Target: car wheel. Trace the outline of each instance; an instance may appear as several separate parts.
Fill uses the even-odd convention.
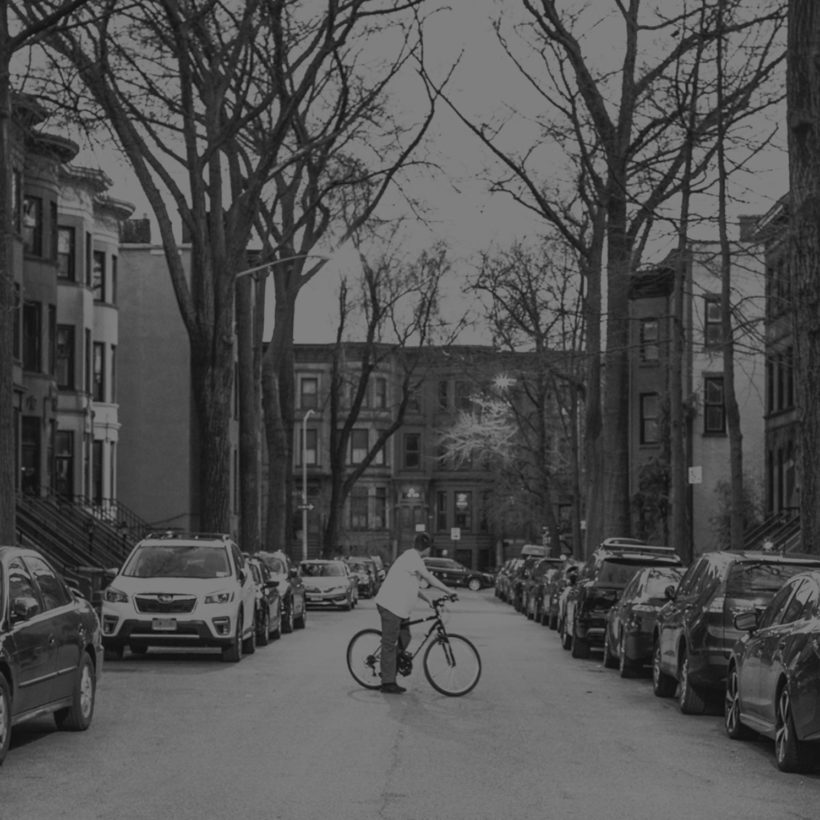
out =
[[[571,638],[567,632],[565,619],[561,621],[559,628],[559,632],[561,643],[562,648],[565,650],[569,650],[571,646]]]
[[[57,710],[54,715],[56,724],[59,728],[71,731],[84,731],[90,726],[94,712],[96,688],[96,681],[94,665],[87,652],[83,652],[81,662],[76,675],[72,703],[70,707]]]
[[[775,749],[778,768],[784,772],[794,772],[802,770],[806,763],[805,745],[797,739],[791,708],[790,698],[788,687],[784,684],[778,699],[775,738]]]
[[[606,626],[605,631],[603,654],[604,667],[612,669],[617,668],[618,664],[618,659],[612,652],[610,642],[610,630]]]
[[[343,603],[340,608],[344,611],[348,611],[352,610],[353,606],[351,597],[349,595]]]
[[[659,641],[656,641],[653,649],[652,666],[652,674],[653,692],[658,697],[672,697],[677,687],[677,681],[671,676],[662,671],[661,664],[661,650]]]
[[[11,714],[12,710],[10,690],[8,683],[4,675],[0,672],[0,765],[4,760],[9,748],[12,728],[11,723]]]
[[[618,666],[620,677],[625,678],[629,678],[634,677],[636,671],[633,662],[626,656],[625,640],[622,632],[618,646]]]
[[[256,630],[255,628],[256,618],[254,618],[254,628],[251,629],[248,637],[244,639],[244,642],[242,648],[244,654],[251,655],[255,653],[256,647]]]
[[[294,628],[293,603],[293,599],[287,601],[283,604],[281,618],[281,629],[282,633],[288,634],[292,632]]]
[[[577,631],[575,623],[573,623],[571,634],[571,657],[578,659],[585,659],[589,657],[590,653],[590,647],[588,641],[577,637]]]
[[[683,661],[680,668],[679,691],[679,707],[682,714],[697,715],[701,715],[705,713],[706,709],[706,701],[701,691],[693,684],[690,678],[690,663],[687,650],[684,655]]]
[[[481,581],[477,578],[470,578],[467,585],[469,590],[473,591],[473,592],[481,590]]]
[[[223,648],[222,653],[222,658],[223,662],[235,663],[240,661],[242,657],[242,652],[243,644],[242,640],[243,628],[241,613],[238,613],[235,635],[230,646]]]
[[[271,626],[270,612],[266,608],[263,612],[257,631],[256,641],[259,646],[265,646],[269,645]]]
[[[271,640],[277,640],[281,638],[282,632],[282,614],[281,603],[275,618],[270,619],[269,628],[269,636]]]
[[[304,629],[306,625],[306,619],[307,609],[305,604],[303,603],[301,615],[299,616],[293,617],[293,626],[298,629]]]
[[[548,627],[553,631],[557,630],[557,615],[554,611],[550,611],[548,618]]]
[[[750,731],[743,725],[740,714],[741,709],[738,674],[736,665],[733,664],[729,670],[726,687],[724,713],[724,722],[726,733],[730,739],[744,739],[750,735]]]
[[[113,646],[108,646],[104,648],[104,660],[109,661],[117,661],[123,659],[124,649],[124,645],[115,645]]]

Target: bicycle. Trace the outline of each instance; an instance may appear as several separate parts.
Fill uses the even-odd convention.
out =
[[[442,597],[429,602],[434,611],[432,615],[408,621],[407,626],[429,622],[433,622],[422,640],[412,652],[406,649],[397,654],[397,673],[403,676],[409,675],[413,667],[413,661],[423,648],[427,647],[422,659],[425,676],[435,690],[446,696],[462,696],[470,692],[477,684],[482,671],[480,655],[474,645],[465,637],[447,632],[442,619],[442,609],[448,598]],[[381,630],[370,628],[359,631],[353,636],[348,644],[346,657],[349,671],[358,684],[368,689],[376,689],[381,686],[380,665],[381,641]]]

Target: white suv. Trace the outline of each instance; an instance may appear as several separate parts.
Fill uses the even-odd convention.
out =
[[[187,534],[172,531],[165,533],[151,534],[136,545],[111,583],[103,592],[101,618],[106,659],[121,659],[125,645],[134,653],[143,654],[149,646],[192,647],[220,647],[224,661],[236,662],[255,651],[255,585],[248,565],[238,546],[225,534]]]

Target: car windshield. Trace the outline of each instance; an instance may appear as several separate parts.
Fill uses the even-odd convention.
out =
[[[726,596],[735,598],[754,597],[762,594],[767,595],[775,593],[787,579],[808,568],[813,568],[817,565],[806,566],[794,563],[760,561],[752,563],[747,562],[737,563],[730,569],[726,584]]]
[[[271,572],[278,574],[286,574],[287,572],[284,562],[281,559],[273,557],[273,558],[268,557],[268,558],[263,559]]]
[[[315,564],[306,563],[302,565],[303,572],[306,576],[313,577],[340,577],[345,575],[344,570],[342,565],[337,563]]]
[[[150,544],[144,544],[137,548],[121,573],[126,576],[145,578],[222,578],[230,575],[229,565],[225,548],[221,546]]]

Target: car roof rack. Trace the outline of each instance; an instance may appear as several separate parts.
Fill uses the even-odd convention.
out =
[[[151,531],[145,536],[143,540],[151,539],[156,540],[176,539],[183,540],[219,540],[225,542],[231,541],[231,535],[224,533],[189,532],[179,529],[170,529]]]
[[[600,548],[609,551],[644,553],[653,553],[670,555],[677,553],[673,547],[656,545],[651,545],[641,542],[642,543],[623,541],[616,539],[609,539],[601,544]]]

